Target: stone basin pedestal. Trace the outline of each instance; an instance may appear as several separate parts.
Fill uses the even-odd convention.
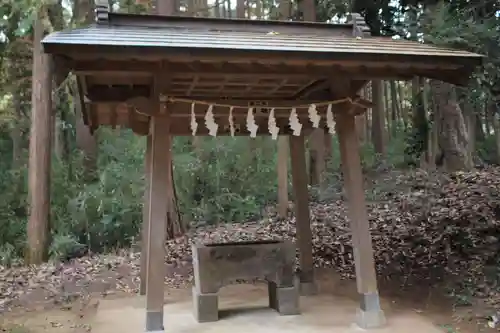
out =
[[[200,322],[218,321],[218,292],[220,288],[238,279],[248,280],[259,278],[268,280],[269,306],[277,311],[282,315],[294,315],[299,314],[299,289],[294,277],[295,245],[287,241],[270,241],[241,242],[229,243],[195,244],[192,248],[193,255],[194,277],[193,296],[195,317]]]

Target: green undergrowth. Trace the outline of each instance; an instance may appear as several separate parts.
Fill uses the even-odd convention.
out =
[[[95,182],[84,181],[81,154],[75,150],[71,152],[69,163],[63,163],[54,157],[51,187],[51,244],[49,252],[52,258],[58,259],[85,245],[95,252],[104,252],[128,246],[137,239],[142,217],[142,204],[144,188],[144,163],[145,139],[137,137],[127,130],[99,129],[98,177]],[[257,137],[253,143],[246,137],[203,138],[200,151],[195,152],[190,138],[180,137],[174,140],[174,176],[179,205],[184,220],[192,226],[259,219],[265,206],[275,203],[277,198],[277,178],[276,171],[277,143],[268,137]],[[27,168],[12,170],[7,158],[0,160],[0,264],[9,264],[21,256],[25,245],[28,214],[27,205]],[[320,195],[316,189],[311,189],[312,200],[333,200],[342,192],[338,142],[333,137],[332,154],[327,171],[328,189]],[[389,142],[383,165],[390,168],[402,167],[404,163],[405,134],[403,133]],[[367,173],[380,167],[380,157],[375,154],[371,145],[364,145],[361,150],[363,168]],[[9,156],[8,136],[0,140],[2,156]],[[369,200],[373,200],[382,189],[373,188],[366,192]],[[23,158],[27,159],[27,150]],[[291,176],[289,187],[291,191]]]

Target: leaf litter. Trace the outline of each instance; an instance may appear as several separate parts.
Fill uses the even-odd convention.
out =
[[[500,307],[498,279],[500,267],[500,168],[491,167],[473,171],[445,174],[420,170],[403,172],[389,172],[378,178],[367,192],[369,217],[377,272],[380,278],[402,282],[406,287],[415,284],[440,284],[460,300],[479,299],[497,312]],[[33,305],[35,299],[44,304],[64,306],[77,300],[90,299],[92,294],[134,293],[138,292],[140,252],[130,249],[111,254],[74,259],[67,263],[48,263],[38,266],[0,267],[0,312]],[[291,210],[287,219],[278,218],[273,208],[268,208],[262,221],[199,227],[182,237],[166,242],[167,287],[181,288],[190,284],[192,279],[191,262],[191,243],[196,242],[221,242],[272,239],[295,239],[295,219]],[[339,190],[329,201],[310,203],[314,261],[315,267],[334,267],[345,280],[355,278],[350,229],[346,214],[348,209]]]

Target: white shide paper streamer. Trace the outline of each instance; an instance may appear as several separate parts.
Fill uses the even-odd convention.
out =
[[[280,128],[276,126],[276,121],[274,111],[275,113],[275,109],[273,108],[272,108],[269,114],[268,123],[268,127],[269,133],[270,133],[273,140],[277,140]]]
[[[296,110],[296,108],[292,108],[289,118],[289,125],[293,132],[293,135],[296,136],[300,136],[301,131],[302,127],[302,124],[300,124]]]
[[[195,136],[197,131],[198,125],[197,120],[196,122],[195,109],[195,103],[192,103],[191,106],[191,121],[190,125],[193,137],[194,136]]]
[[[209,132],[209,135],[215,137],[217,134],[218,126],[215,121],[214,119],[213,110],[213,105],[210,105],[207,110],[205,116],[205,125]]]
[[[250,137],[253,138],[255,138],[257,133],[258,127],[258,126],[255,122],[255,118],[253,112],[253,108],[249,107],[248,110],[246,121],[247,122],[246,125],[247,129],[250,133]]]
[[[321,117],[318,113],[317,109],[315,104],[311,104],[308,109],[308,114],[310,122],[311,121],[313,129],[314,128],[318,128],[320,123]]]
[[[234,137],[235,131],[233,115],[233,111],[234,107],[230,107],[229,112],[229,119],[228,117],[230,131],[230,135],[233,137]]]
[[[326,117],[327,125],[330,134],[334,134],[335,132],[335,124],[334,117],[332,111],[332,106],[330,103],[327,108]]]

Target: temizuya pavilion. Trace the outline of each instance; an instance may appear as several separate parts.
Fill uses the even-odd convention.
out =
[[[241,135],[253,137],[257,135],[289,135],[297,230],[297,245],[300,255],[300,280],[302,293],[313,293],[315,289],[305,157],[304,137],[316,126],[338,134],[345,187],[348,201],[356,270],[357,287],[360,297],[358,324],[362,327],[376,327],[384,323],[384,315],[380,307],[368,220],[364,194],[358,142],[354,118],[372,104],[368,101],[360,99],[357,93],[370,79],[410,79],[415,76],[427,77],[459,85],[466,84],[475,67],[481,63],[481,55],[430,46],[410,41],[370,37],[363,19],[357,14],[349,24],[311,23],[120,14],[110,12],[106,1],[97,1],[95,24],[86,28],[52,33],[43,40],[43,49],[47,58],[46,65],[54,68],[54,75],[59,81],[71,72],[76,74],[85,123],[92,131],[103,125],[129,127],[138,135],[148,136],[147,168],[149,188],[146,204],[149,217],[145,222],[142,276],[145,283],[147,322],[146,331],[163,331],[165,224],[167,213],[167,188],[170,181],[171,137],[177,135]],[[40,182],[48,181],[49,174],[40,174]],[[42,84],[51,86],[53,79],[48,76]],[[50,145],[50,135],[44,136],[46,145]]]

